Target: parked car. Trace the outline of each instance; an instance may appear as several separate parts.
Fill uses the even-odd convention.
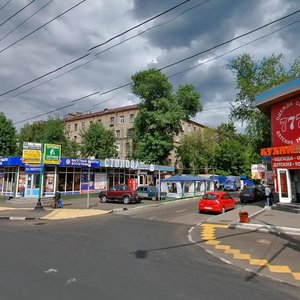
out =
[[[136,190],[139,199],[150,199],[154,201],[157,201],[159,197],[158,189],[154,186],[139,186]],[[165,198],[166,196],[166,192],[160,192],[160,196],[161,198]]]
[[[140,199],[139,199],[136,191],[132,189],[127,185],[125,184],[121,184],[123,185],[116,185],[111,187],[107,190],[105,191],[101,191],[99,194],[100,201],[103,203],[110,201],[124,202],[122,203],[127,204],[134,202],[135,203],[141,202],[140,201]]]
[[[233,198],[229,193],[225,192],[206,192],[201,198],[199,201],[199,213],[206,212],[215,212],[224,213],[228,210],[236,208],[236,199]]]
[[[265,192],[263,187],[259,187],[251,186],[252,187],[247,187],[245,188],[241,191],[239,196],[240,200],[242,203],[247,202],[253,202],[261,200],[266,200]]]

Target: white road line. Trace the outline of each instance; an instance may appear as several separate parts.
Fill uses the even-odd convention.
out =
[[[219,259],[226,263],[231,265],[232,263],[228,260],[224,258],[221,258]]]

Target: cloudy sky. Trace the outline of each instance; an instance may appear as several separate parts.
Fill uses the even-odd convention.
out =
[[[82,112],[95,111],[138,103],[138,99],[131,93],[130,86],[120,87],[130,83],[132,74],[150,67],[163,68],[163,72],[168,76],[175,89],[181,84],[191,83],[199,90],[204,110],[196,116],[195,121],[216,128],[221,122],[227,122],[230,109],[229,103],[235,100],[235,81],[232,73],[226,69],[226,64],[233,58],[245,52],[251,54],[255,60],[275,54],[284,54],[287,65],[300,56],[299,49],[300,12],[246,36],[237,38],[241,35],[300,9],[299,0],[191,0],[149,22],[144,22],[185,1],[183,0],[82,0],[0,0],[0,110],[19,128],[27,123],[46,118],[54,112],[62,117],[68,113],[78,111]],[[232,43],[225,43],[236,38]],[[289,25],[286,29],[277,30]],[[223,46],[215,47],[224,42]]]

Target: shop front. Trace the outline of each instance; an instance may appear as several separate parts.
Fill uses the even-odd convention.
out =
[[[34,197],[39,197],[40,193],[40,187],[42,184],[42,197],[53,197],[57,190],[63,195],[70,194],[82,194],[99,192],[100,190],[104,190],[114,185],[128,183],[135,187],[146,184],[156,184],[158,178],[160,178],[161,173],[173,173],[174,167],[152,165],[148,165],[142,162],[125,160],[113,159],[98,160],[94,159],[68,158],[61,158],[59,165],[49,165],[45,164],[42,168],[39,164],[25,164],[20,157],[9,157],[5,158],[0,158],[0,195],[23,198]]]
[[[284,203],[300,203],[300,77],[283,84],[268,90],[256,96],[256,106],[270,118],[271,122],[271,129],[272,145],[268,148],[261,149],[261,153],[262,157],[271,157],[271,162],[272,172],[274,180],[275,188],[279,196],[279,202]]]

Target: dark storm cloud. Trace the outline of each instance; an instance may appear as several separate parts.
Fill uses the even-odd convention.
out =
[[[74,100],[99,91],[101,93],[130,82],[132,74],[152,66],[160,68],[216,45],[298,9],[298,0],[253,0],[249,1],[227,0],[211,0],[179,16],[183,11],[205,1],[192,1],[150,23],[145,25],[90,52],[89,48],[104,42],[131,27],[179,3],[179,0],[159,1],[126,0],[122,1],[114,0],[108,1],[88,0],[77,8],[0,54],[0,93],[5,92],[59,67],[89,52],[89,57],[0,98],[0,110],[15,122],[66,106]],[[258,60],[275,52],[285,54],[287,64],[299,55],[299,23],[256,43],[218,58],[217,56],[245,43],[258,36],[300,18],[300,14],[258,33],[163,70],[167,76],[180,72],[179,75],[169,78],[175,89],[181,84],[191,83],[199,90],[204,109],[197,117],[197,121],[215,127],[219,123],[228,120],[229,102],[233,101],[235,93],[235,82],[232,73],[225,67],[230,59],[244,52],[248,52]],[[98,110],[137,103],[138,101],[128,86],[103,95],[98,94],[76,102],[72,106],[57,111],[61,116],[73,111],[81,111]],[[79,0],[59,1],[55,0],[0,43],[0,50],[17,40],[79,2]],[[0,39],[32,13],[47,3],[47,0],[39,0],[0,28]],[[0,19],[4,20],[19,9],[28,4],[29,0],[11,2],[0,13]],[[150,30],[125,42],[125,40],[149,28],[168,21],[177,16],[173,21]],[[96,56],[94,54],[109,49]],[[45,120],[46,115],[39,118]],[[220,110],[219,106],[226,107]]]

